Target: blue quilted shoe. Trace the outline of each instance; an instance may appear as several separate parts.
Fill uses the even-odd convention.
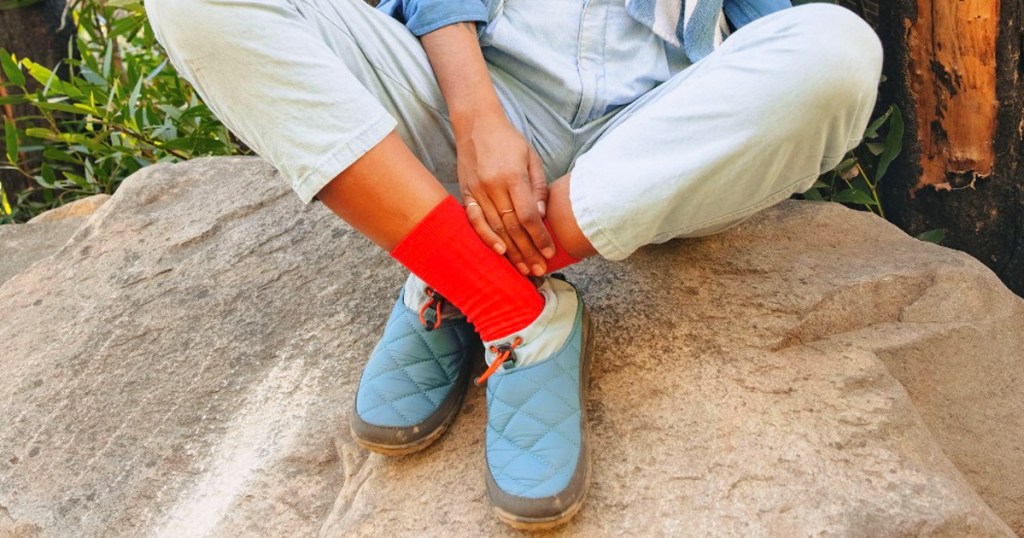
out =
[[[416,278],[411,275],[394,307],[381,338],[371,355],[360,380],[350,424],[352,435],[358,444],[369,450],[388,455],[404,455],[424,449],[439,438],[451,423],[461,406],[473,365],[483,354],[482,343],[473,328],[460,312]]]
[[[476,382],[487,382],[486,479],[488,496],[498,517],[515,528],[526,530],[543,530],[567,522],[582,506],[590,476],[590,461],[585,400],[591,353],[591,322],[582,301],[574,288],[562,280],[548,277],[539,288],[546,301],[544,311],[530,326],[502,341],[488,343],[488,369]]]

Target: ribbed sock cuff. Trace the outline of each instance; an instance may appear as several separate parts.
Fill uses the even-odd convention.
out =
[[[450,195],[427,214],[391,252],[392,256],[463,312],[484,340],[493,340],[505,337],[529,325],[542,312],[544,300],[530,280],[519,274],[507,260],[487,247],[472,228],[463,207]]]
[[[580,260],[575,258],[564,249],[553,232],[549,222],[545,219],[543,222],[551,237],[556,250],[555,256],[546,260],[547,272],[550,273],[579,262]]]

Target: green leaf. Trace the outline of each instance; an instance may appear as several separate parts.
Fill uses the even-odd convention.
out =
[[[96,184],[94,168],[92,162],[92,160],[87,158],[84,164],[85,177],[86,181],[90,184]]]
[[[206,117],[210,116],[212,114],[209,108],[203,104],[198,104],[190,106],[180,113],[180,120],[183,122],[190,119]]]
[[[833,200],[834,202],[856,204],[867,206],[873,206],[878,204],[871,195],[864,191],[852,189],[846,189],[834,195]]]
[[[23,59],[22,62],[28,71],[29,75],[44,86],[44,94],[48,94],[52,90],[64,95],[75,98],[82,98],[84,95],[78,88],[71,84],[62,80],[51,70],[28,59]]]
[[[113,21],[113,22],[110,26],[110,31],[113,36],[119,36],[129,40],[135,37],[135,36],[143,26],[143,21],[138,17],[125,17]],[[129,63],[129,67],[133,66]]]
[[[21,87],[25,87],[26,79],[24,74],[13,55],[5,49],[0,48],[0,65],[7,80]]]
[[[891,119],[885,141],[885,147],[880,157],[877,170],[875,176],[875,183],[880,182],[885,175],[890,165],[901,152],[903,147],[904,125],[902,115],[898,108],[893,107]]]
[[[884,144],[876,142],[869,142],[865,144],[865,145],[872,154],[876,156],[880,155],[884,150],[885,147]]]
[[[916,236],[917,239],[936,244],[940,244],[946,239],[947,229],[934,229],[922,233]]]
[[[12,215],[12,210],[7,198],[6,193],[1,184],[0,186],[0,210],[2,210],[4,215]]]
[[[53,79],[57,78],[53,72],[44,66],[37,64],[27,59],[23,59],[22,63],[26,68],[30,76],[32,76],[39,84],[48,85]]]
[[[823,201],[824,199],[821,193],[816,189],[813,188],[803,193],[804,199],[814,201]]]
[[[108,86],[107,80],[104,78],[91,67],[84,67],[79,70],[80,75],[89,83],[102,89],[106,89]]]
[[[40,102],[35,104],[39,109],[53,110],[77,114],[98,115],[99,111],[93,109],[86,105],[77,103],[71,104],[60,102]]]
[[[4,119],[6,154],[8,161],[12,164],[18,163],[19,141],[16,127],[14,123],[10,118],[5,116]]]
[[[892,114],[896,108],[894,104],[881,116],[872,122],[865,131],[864,138],[869,139],[875,139],[878,135],[877,131],[881,126]]]
[[[88,181],[82,176],[69,171],[62,171],[62,174],[69,180],[76,185],[80,187],[88,189],[90,186]]]
[[[129,97],[128,108],[129,112],[129,116],[135,116],[137,108],[138,101],[141,93],[142,85],[144,80],[141,76],[136,83]]]
[[[0,0],[0,11],[17,9],[33,5],[41,2],[43,0]]]
[[[31,127],[24,130],[25,135],[28,137],[54,141],[59,140],[59,134],[47,128]]]
[[[29,97],[23,94],[17,94],[13,95],[9,95],[5,97],[0,97],[0,106],[7,105],[23,104],[30,101]]]
[[[56,181],[56,176],[52,166],[44,162],[41,167],[40,176],[36,178],[36,181],[40,183],[44,188],[54,188]]]
[[[841,176],[843,176],[853,168],[858,162],[856,157],[850,157],[845,159],[837,165],[834,171]]]
[[[94,150],[98,149],[94,139],[90,138],[87,134],[83,133],[69,132],[63,132],[58,134],[59,140],[73,147],[80,145],[87,150]]]
[[[162,62],[153,70],[145,78],[147,82],[151,82],[155,78],[169,65],[169,61],[170,60],[166,59]]]
[[[42,153],[45,160],[56,162],[65,162],[78,165],[81,164],[81,159],[74,157],[62,148],[52,147],[46,147]]]
[[[114,40],[108,41],[106,46],[102,65],[102,69],[101,74],[104,79],[109,79],[110,77],[112,62],[112,57],[114,46]]]

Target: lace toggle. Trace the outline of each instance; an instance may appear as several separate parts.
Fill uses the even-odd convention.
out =
[[[478,378],[474,380],[475,385],[480,386],[500,367],[507,369],[514,367],[515,359],[514,349],[522,343],[522,337],[516,337],[514,341],[510,344],[503,344],[499,346],[491,346],[489,349],[491,353],[496,353],[497,355],[487,370]]]
[[[431,331],[439,328],[442,322],[442,307],[446,301],[443,297],[430,287],[425,287],[424,292],[429,299],[419,310],[419,319],[427,331]],[[432,307],[435,312],[434,319],[432,323],[427,320],[426,314]]]

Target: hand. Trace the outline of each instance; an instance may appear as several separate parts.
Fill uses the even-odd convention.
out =
[[[546,211],[547,185],[541,161],[536,152],[501,112],[493,114],[477,114],[467,122],[456,126],[457,161],[459,181],[469,220],[481,239],[499,254],[506,255],[522,274],[543,275],[546,271],[545,259],[555,255],[554,243],[542,221]]]

